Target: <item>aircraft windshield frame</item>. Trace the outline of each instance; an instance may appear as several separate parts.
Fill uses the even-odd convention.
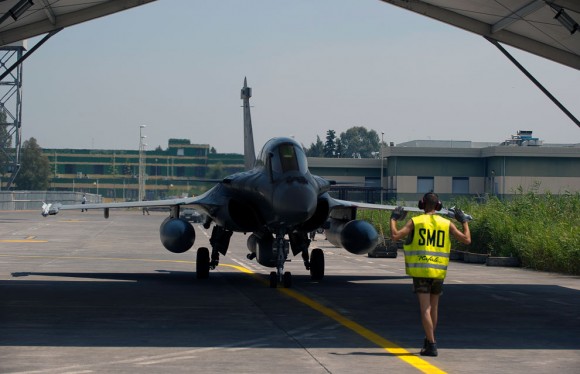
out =
[[[278,146],[276,152],[274,152],[272,159],[272,171],[277,174],[282,174],[293,171],[297,171],[301,173],[307,173],[307,161],[306,156],[300,147],[298,147],[294,144],[290,143],[283,143]]]

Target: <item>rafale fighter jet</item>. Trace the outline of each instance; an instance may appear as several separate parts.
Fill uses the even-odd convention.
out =
[[[202,195],[190,198],[135,202],[74,205],[44,204],[42,214],[46,216],[56,214],[61,210],[86,209],[104,209],[105,218],[109,216],[109,209],[116,208],[164,206],[170,207],[169,217],[162,222],[160,228],[160,239],[165,248],[174,253],[183,253],[193,246],[196,234],[192,225],[179,217],[180,207],[187,206],[202,211],[207,218],[203,226],[207,229],[214,223],[210,240],[211,252],[205,247],[198,247],[196,261],[197,278],[208,278],[210,270],[218,266],[220,254],[226,256],[232,232],[250,233],[247,242],[249,259],[256,259],[260,265],[277,269],[270,273],[270,287],[276,287],[279,283],[286,287],[291,286],[291,273],[283,271],[290,252],[295,256],[301,254],[306,268],[315,281],[324,277],[324,256],[321,248],[314,248],[309,255],[308,233],[326,224],[326,234],[329,242],[354,254],[366,254],[376,247],[379,239],[377,231],[370,223],[356,219],[357,208],[392,210],[395,206],[358,203],[335,199],[328,195],[332,182],[310,173],[307,164],[307,158],[301,145],[291,138],[282,137],[269,140],[256,158],[254,152],[249,100],[252,92],[244,78],[244,86],[241,91],[244,111],[244,147],[246,167],[251,169],[228,176]],[[416,208],[404,208],[409,211],[420,211]]]

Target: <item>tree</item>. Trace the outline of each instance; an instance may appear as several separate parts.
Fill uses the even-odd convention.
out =
[[[326,140],[323,150],[324,157],[329,158],[330,158],[334,157],[336,148],[335,142],[336,134],[334,130],[329,130],[327,131]]]
[[[43,154],[41,148],[34,137],[31,137],[30,139],[24,142],[21,148],[21,167],[15,181],[18,190],[48,190],[50,178],[51,173],[49,160],[47,156]]]
[[[209,165],[209,166],[206,173],[206,178],[211,179],[219,179],[223,178],[227,176],[227,172],[224,168],[224,164],[221,162],[217,162],[219,163]]]
[[[336,140],[335,153],[336,157],[339,158],[345,158],[344,149],[342,142],[340,138],[337,138]]]
[[[324,145],[319,136],[317,134],[317,139],[316,143],[312,143],[310,147],[306,150],[306,155],[309,157],[323,157],[324,153]]]
[[[378,151],[380,147],[379,144],[379,137],[376,131],[372,130],[368,131],[364,126],[355,126],[340,134],[340,139],[342,144],[344,157],[350,157],[371,158],[373,157],[372,153]]]

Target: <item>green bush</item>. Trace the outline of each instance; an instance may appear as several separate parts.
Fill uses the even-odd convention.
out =
[[[514,256],[520,259],[523,266],[538,270],[549,271],[580,275],[580,193],[555,195],[549,194],[538,194],[533,191],[525,192],[520,189],[512,199],[504,201],[491,197],[486,203],[478,203],[473,200],[459,199],[446,205],[460,207],[475,218],[470,224],[472,244],[467,246],[460,243],[454,243],[453,247],[460,250],[467,250],[471,252],[488,254],[494,256]],[[385,235],[389,237],[389,227],[388,220],[390,215],[384,214],[372,216],[368,212],[363,215],[378,228],[382,226]]]

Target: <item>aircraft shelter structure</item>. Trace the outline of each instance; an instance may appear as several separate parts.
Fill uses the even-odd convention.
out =
[[[489,40],[512,46],[574,68],[580,70],[580,31],[577,26],[580,21],[580,4],[575,0],[477,0],[473,1],[453,0],[380,0],[386,3],[425,16],[482,36]],[[40,35],[54,33],[64,28],[139,6],[153,2],[154,0],[54,0],[49,1],[15,0],[0,1],[0,45],[4,45]]]
[[[362,187],[341,187],[344,194],[349,189],[359,188],[369,198],[374,199],[372,189],[379,188],[390,198],[401,199],[415,197],[430,185],[444,194],[467,190],[469,194],[491,193],[507,197],[515,186],[521,185],[525,189],[536,181],[555,194],[567,190],[578,191],[578,157],[575,150],[558,149],[551,152],[547,146],[540,149],[495,148],[478,150],[450,151],[441,148],[405,150],[399,147],[389,147],[385,154],[380,172],[366,176],[367,163],[376,162],[371,160],[354,161],[361,167],[351,169],[354,174],[366,174],[357,178],[365,180]],[[580,71],[580,3],[576,0],[477,0],[473,1],[451,0],[380,0],[385,3],[437,20],[481,36],[494,45],[511,61],[580,128],[580,122],[501,46],[509,45]],[[45,35],[37,44],[23,53],[14,64],[7,66],[0,81],[22,66],[23,61],[46,41],[65,28],[149,3],[156,0],[53,0],[49,1],[17,0],[0,1],[0,47],[37,36]],[[16,118],[8,129],[14,136],[14,151],[8,155],[11,160],[11,180],[15,177],[19,166],[20,140],[17,136],[22,123]],[[345,172],[336,172],[332,159],[312,160],[312,172],[327,176],[341,176]],[[439,175],[435,164],[432,169],[421,169],[432,162],[447,162],[446,166]],[[523,164],[529,160],[541,165],[530,170]],[[58,166],[58,150],[49,150],[56,154],[54,162]],[[411,171],[416,167],[421,171],[421,175]],[[0,144],[5,154],[8,146]],[[341,159],[338,164],[344,165],[345,161]],[[56,176],[61,172],[56,166]],[[455,166],[459,171],[451,173]],[[454,175],[465,169],[462,175]],[[22,110],[19,102],[17,111]]]

